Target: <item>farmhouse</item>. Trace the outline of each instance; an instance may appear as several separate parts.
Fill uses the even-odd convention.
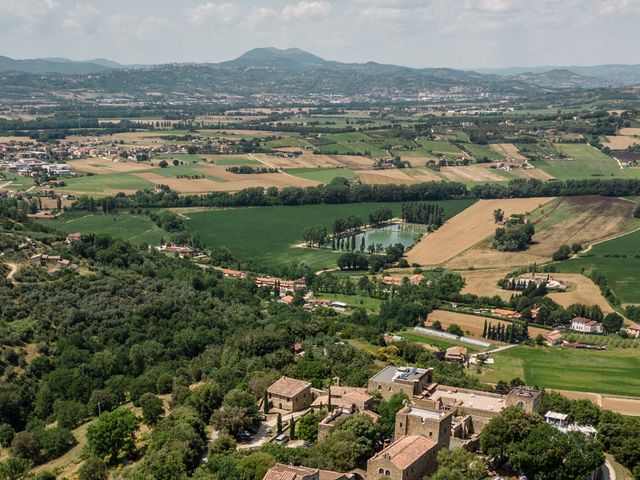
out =
[[[577,317],[572,320],[570,327],[571,330],[582,333],[603,333],[604,330],[602,324],[595,321],[580,317]]]
[[[268,396],[268,400],[271,406],[279,410],[290,412],[295,412],[304,410],[310,407],[313,399],[311,392],[311,383],[283,376],[267,389]]]
[[[432,382],[433,369],[423,369],[412,367],[403,367],[387,366],[373,377],[369,379],[368,386],[368,390],[374,392],[379,392],[384,399],[387,400],[397,393],[403,392],[410,397],[418,395],[425,391]]]
[[[77,232],[75,233],[69,233],[65,239],[65,243],[70,244],[71,244],[82,239],[82,234]]]
[[[36,254],[31,256],[29,260],[30,265],[35,266],[39,266],[44,267],[44,266],[65,268],[70,265],[70,261],[62,258],[56,255],[40,254]]]
[[[403,436],[368,460],[367,467],[367,479],[372,480],[386,479],[397,480],[419,480],[436,469],[436,461],[439,445],[434,441],[420,435]]]
[[[563,337],[560,331],[558,330],[554,330],[544,335],[544,338],[546,345],[551,346],[557,345],[562,343],[563,339]]]
[[[628,327],[625,330],[628,335],[635,338],[639,338],[640,336],[640,324],[633,324]]]
[[[312,402],[312,408],[323,408],[329,404],[329,393],[330,391],[331,399],[331,405],[340,408],[349,408],[353,407],[358,411],[363,412],[372,408],[375,398],[368,394],[366,388],[346,387],[338,385],[334,385],[329,388],[328,393],[320,395]]]
[[[226,269],[222,269],[223,277],[226,278],[230,278],[245,279],[246,277],[246,273],[238,270]]]
[[[294,291],[308,287],[306,281],[304,278],[292,281],[279,278],[271,277],[256,277],[255,282],[256,286],[268,288],[269,290],[273,290],[279,288],[281,292]]]
[[[268,470],[262,480],[351,480],[355,478],[353,474],[346,474],[335,472],[290,465],[276,464],[275,466]]]
[[[446,351],[444,357],[445,361],[451,362],[455,362],[464,364],[468,361],[467,349],[463,347],[459,346],[455,346],[453,347],[449,347]]]

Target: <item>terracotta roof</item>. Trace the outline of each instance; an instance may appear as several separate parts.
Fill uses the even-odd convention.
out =
[[[371,458],[371,460],[376,460],[380,458],[387,458],[400,469],[406,469],[417,461],[430,450],[437,446],[437,443],[421,435],[412,435],[403,437],[394,442]]]
[[[267,393],[274,394],[288,398],[292,398],[302,392],[306,388],[311,386],[311,383],[299,380],[283,376],[268,388]]]
[[[449,356],[453,355],[454,356],[466,356],[467,354],[467,350],[465,347],[457,346],[452,346],[454,347],[449,347],[446,351],[446,355]]]
[[[268,470],[262,480],[301,480],[307,478],[305,477],[316,475],[319,471],[316,469],[312,469],[304,467],[297,467],[280,464],[277,465]]]

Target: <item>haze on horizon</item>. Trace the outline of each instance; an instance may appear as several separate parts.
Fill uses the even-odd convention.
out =
[[[75,59],[107,58],[126,64],[149,64],[179,62],[218,62],[234,58],[252,48],[270,46],[282,48],[298,47],[327,59],[348,62],[374,61],[416,67],[486,68],[551,65],[640,64],[637,27],[640,23],[640,0],[277,0],[266,2],[251,0],[185,0],[178,2],[163,0],[85,0],[0,0],[0,54],[16,58],[64,57]]]

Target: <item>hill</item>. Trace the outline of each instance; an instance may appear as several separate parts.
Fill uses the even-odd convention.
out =
[[[121,65],[106,59],[97,59],[85,61],[75,61],[64,58],[21,59],[14,59],[4,56],[0,56],[0,71],[6,72],[10,71],[37,74],[55,73],[67,75],[85,75],[95,73],[103,73],[117,68],[121,68]]]

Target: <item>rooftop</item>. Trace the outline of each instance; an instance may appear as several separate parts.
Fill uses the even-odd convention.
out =
[[[284,397],[290,398],[295,396],[302,392],[305,389],[311,386],[311,383],[283,376],[268,388],[266,392]]]
[[[446,415],[446,412],[441,412],[429,410],[413,406],[408,406],[409,411],[407,413],[410,415],[418,416],[424,419],[430,419],[437,420]]]
[[[387,366],[373,377],[372,380],[376,381],[391,382],[396,381],[413,382],[419,382],[428,372],[428,370],[414,367],[403,367]]]
[[[381,458],[387,458],[399,468],[406,469],[416,462],[426,453],[437,445],[435,442],[423,436],[417,435],[403,436],[375,455],[371,460],[375,460]]]
[[[444,405],[451,407],[464,407],[493,412],[500,412],[505,408],[506,402],[504,398],[498,395],[484,394],[481,392],[473,392],[461,390],[449,387],[440,387],[429,397],[433,400],[441,400]]]

